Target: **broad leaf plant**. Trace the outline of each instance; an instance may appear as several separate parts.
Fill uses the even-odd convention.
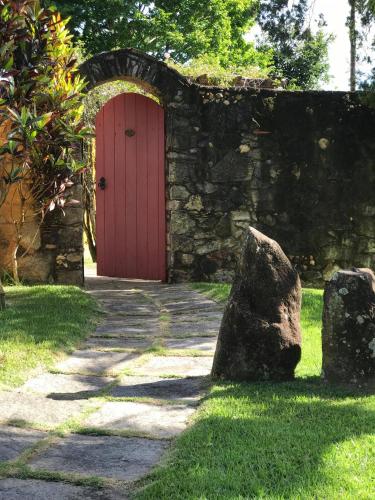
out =
[[[72,185],[74,176],[83,168],[82,162],[77,159],[77,145],[89,134],[82,121],[84,89],[85,83],[79,75],[75,48],[67,27],[67,23],[54,8],[43,8],[39,0],[0,0],[0,129],[2,133],[0,148],[0,205],[12,194],[12,201],[17,207],[12,216],[16,235],[13,270],[13,279],[18,282],[18,260],[23,227],[27,219],[38,217],[41,224],[48,212],[57,208],[61,209],[75,201],[69,198],[67,187]]]

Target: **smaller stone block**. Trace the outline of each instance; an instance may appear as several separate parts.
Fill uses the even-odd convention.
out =
[[[76,270],[67,269],[61,270],[56,271],[56,283],[60,284],[69,285],[82,286],[84,281],[84,272],[83,268]]]
[[[335,273],[326,285],[324,295],[323,326],[322,342],[323,354],[323,377],[329,382],[347,382],[362,385],[375,380],[375,274],[369,269],[359,269],[355,268],[351,270],[345,270]]]

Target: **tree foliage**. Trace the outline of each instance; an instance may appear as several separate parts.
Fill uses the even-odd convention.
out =
[[[373,53],[375,46],[375,39],[368,39],[374,25],[375,15],[375,0],[348,0],[350,10],[350,14],[348,17],[347,24],[351,46],[350,51],[350,58],[351,62],[350,67],[351,72],[350,79],[350,84],[351,90],[355,90],[358,84],[362,87],[366,88],[372,85],[374,80],[374,75],[363,74],[358,68],[361,63],[369,64],[373,63]]]
[[[274,50],[274,65],[278,75],[287,79],[290,85],[305,89],[318,87],[320,83],[328,80],[329,65],[328,60],[328,47],[332,37],[324,33],[323,28],[324,20],[320,17],[319,28],[314,34],[309,25],[309,0],[298,0],[291,5],[287,0],[261,0],[258,17],[258,21],[263,33],[262,46]]]
[[[87,53],[92,54],[116,48],[135,47],[162,59],[167,51],[176,62],[182,63],[204,54],[215,54],[223,67],[239,63],[262,65],[262,54],[254,49],[254,45],[246,41],[243,36],[254,23],[258,0],[212,0],[206,3],[199,0],[105,0],[49,0],[54,3],[64,16],[70,16],[69,25],[74,34],[82,40]]]

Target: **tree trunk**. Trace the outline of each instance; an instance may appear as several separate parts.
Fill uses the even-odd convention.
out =
[[[356,88],[356,70],[357,48],[357,43],[356,20],[356,0],[349,0],[350,7],[349,26],[350,50],[350,90],[355,92]]]
[[[0,277],[0,310],[4,310],[6,305],[5,300],[5,293]]]
[[[92,260],[95,264],[96,260],[96,205],[96,200],[95,191],[96,187],[95,174],[94,143],[92,140],[87,146],[87,164],[90,166],[83,176],[83,202],[85,211],[84,216],[84,229],[88,246]]]
[[[17,253],[19,248],[19,244],[17,244],[15,248],[13,253],[12,268],[13,279],[15,284],[18,285],[20,284],[19,276],[18,271],[18,262]]]

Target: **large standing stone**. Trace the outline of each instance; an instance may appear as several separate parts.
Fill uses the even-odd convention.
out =
[[[375,274],[369,269],[358,269],[337,271],[326,285],[324,295],[323,328],[322,344],[323,350],[323,376],[327,381],[338,382],[365,383],[375,378]]]
[[[301,297],[301,287],[298,275],[278,244],[260,232],[251,227],[247,231],[243,250],[221,326],[212,371],[212,377],[236,380],[288,380],[294,378],[294,370],[300,359],[301,349],[300,317]]]

